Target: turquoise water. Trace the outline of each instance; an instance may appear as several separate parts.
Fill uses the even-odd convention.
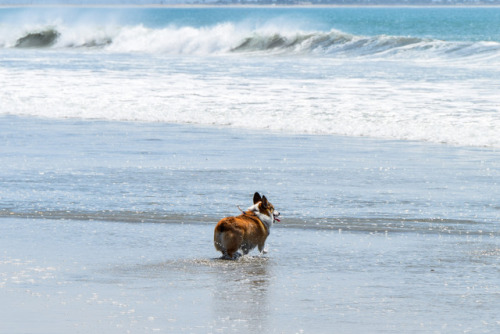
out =
[[[161,28],[171,25],[178,26],[207,27],[226,22],[233,23],[247,23],[257,28],[265,23],[282,21],[299,29],[325,32],[334,29],[352,34],[369,36],[380,35],[403,36],[436,39],[450,41],[500,41],[500,8],[384,8],[243,8],[164,9],[154,8],[150,9],[126,8],[113,9],[99,8],[84,8],[72,9],[68,8],[52,9],[39,8],[35,10],[25,9],[0,9],[0,22],[9,24],[20,19],[32,23],[50,23],[56,19],[68,24],[79,22],[83,20],[102,25],[113,23],[128,25],[142,25],[153,28]]]

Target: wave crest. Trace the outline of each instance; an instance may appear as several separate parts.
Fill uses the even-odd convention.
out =
[[[20,38],[16,40],[15,47],[18,48],[40,48],[49,47],[54,44],[57,40],[61,34],[57,30],[53,29],[48,29],[41,31],[31,32]]]
[[[50,27],[34,29],[13,37],[14,42],[0,41],[2,47],[29,48],[73,48],[77,47],[90,48],[104,48],[111,52],[139,52],[159,54],[182,54],[205,55],[235,53],[250,53],[292,55],[344,56],[366,56],[417,57],[421,58],[440,57],[500,56],[500,42],[450,42],[433,39],[408,36],[390,36],[386,35],[370,36],[353,35],[336,30],[325,32],[318,31],[308,32],[297,31],[289,33],[278,29],[272,30],[247,29],[231,23],[223,23],[210,27],[171,27],[154,29],[142,26],[104,27]]]
[[[356,36],[337,31],[329,31],[331,32],[298,33],[294,35],[288,36],[276,33],[271,35],[259,34],[246,38],[238,45],[230,50],[234,52],[278,51],[286,53],[294,53],[337,54],[347,53],[368,54],[374,54],[389,50],[394,50],[411,45],[416,46],[420,44],[432,42],[432,40],[413,37],[381,36],[370,37]]]

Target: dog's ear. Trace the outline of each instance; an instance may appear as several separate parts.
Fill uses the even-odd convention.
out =
[[[264,195],[262,198],[262,205],[265,210],[268,206],[268,202],[266,197]]]
[[[253,197],[253,203],[255,204],[261,201],[262,201],[260,194],[257,192],[256,191]]]

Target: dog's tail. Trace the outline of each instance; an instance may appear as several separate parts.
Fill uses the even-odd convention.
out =
[[[217,250],[222,252],[224,256],[229,256],[227,257],[232,258],[237,251],[241,245],[241,236],[239,232],[232,226],[230,222],[222,220],[217,225],[214,231],[214,245]]]
[[[222,234],[223,234],[225,228],[221,225],[223,224],[218,224],[215,229],[214,232],[214,245],[217,250],[223,252]]]

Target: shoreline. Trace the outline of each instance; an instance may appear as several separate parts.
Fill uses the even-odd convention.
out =
[[[274,224],[273,230],[289,230],[345,233],[349,234],[398,235],[428,235],[482,237],[480,236],[496,237],[500,236],[499,232],[492,228],[488,229],[488,224],[469,220],[446,219],[440,218],[406,218],[396,217],[390,218],[368,217],[331,217],[302,219],[294,217],[287,217],[286,221]],[[108,217],[98,215],[97,213],[79,214],[72,217],[50,213],[42,214],[12,212],[4,215],[0,213],[0,221],[6,222],[10,220],[41,221],[52,223],[78,224],[82,223],[97,224],[163,225],[168,226],[187,225],[215,227],[217,221],[226,215],[209,217],[202,215],[189,215],[175,214],[161,218],[153,217],[151,213],[148,218],[138,217],[131,213],[110,212]],[[479,231],[474,228],[480,224],[484,226]],[[226,216],[236,216],[237,213],[227,213]],[[156,216],[164,216],[160,214]]]

